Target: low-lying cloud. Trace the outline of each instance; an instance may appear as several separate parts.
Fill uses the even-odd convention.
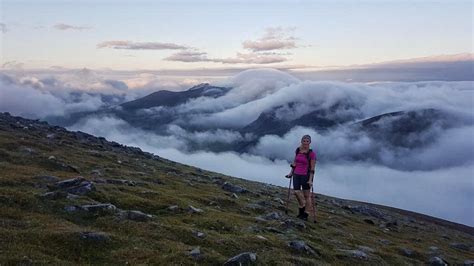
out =
[[[369,163],[318,159],[315,181],[315,192],[344,198],[381,204],[419,212],[469,225],[474,225],[473,208],[471,203],[474,199],[472,176],[474,169],[473,154],[463,154],[472,160],[468,163],[436,170],[416,171],[396,170],[385,166]],[[280,157],[291,159],[302,133],[312,133],[319,157],[337,148],[341,151],[363,149],[370,146],[370,141],[358,143],[341,142],[343,143],[332,143],[334,137],[321,138],[318,134],[308,129],[301,128],[294,130],[283,138],[268,136],[261,138],[256,148],[257,154],[229,152],[216,153],[205,151],[190,151],[186,149],[189,139],[190,133],[181,132],[176,135],[163,136],[133,128],[117,118],[104,117],[85,120],[69,129],[83,131],[125,144],[139,147],[147,151],[175,161],[230,175],[281,186],[287,186],[288,179],[284,178],[289,169],[287,160],[283,159],[270,160],[268,157],[276,154]],[[205,141],[212,140],[213,134],[208,134]],[[444,157],[451,156],[450,151],[444,151]],[[343,146],[350,143],[349,148]],[[182,131],[181,128],[172,132]],[[221,138],[214,141],[223,141]]]

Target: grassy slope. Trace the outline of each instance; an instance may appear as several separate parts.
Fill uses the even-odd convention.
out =
[[[33,126],[23,129],[28,123],[9,125],[0,119],[0,261],[10,263],[30,262],[72,264],[82,263],[113,264],[119,263],[188,264],[221,264],[234,255],[247,251],[257,253],[257,264],[350,264],[357,263],[376,264],[415,264],[426,263],[432,255],[429,248],[435,245],[444,259],[451,263],[461,263],[467,259],[474,259],[473,252],[449,247],[452,242],[474,244],[474,237],[451,226],[433,223],[421,216],[409,219],[408,213],[386,210],[401,223],[394,228],[388,229],[366,223],[367,216],[354,213],[340,206],[351,203],[318,194],[318,224],[306,223],[307,229],[281,227],[280,221],[258,222],[255,217],[273,211],[284,212],[284,207],[275,198],[286,199],[286,189],[226,176],[142,154],[112,147],[109,143],[97,144],[78,141],[74,134],[59,129],[55,130]],[[39,196],[49,190],[38,186],[45,182],[34,178],[39,175],[52,175],[65,179],[79,175],[93,181],[91,173],[96,168],[102,172],[101,178],[116,178],[136,181],[138,186],[131,186],[96,183],[96,191],[76,199],[47,200]],[[95,202],[111,203],[122,209],[138,210],[155,216],[151,221],[145,222],[118,219],[113,215],[95,215],[64,212],[64,206]],[[288,246],[288,241],[302,239],[317,251],[316,255],[294,252]],[[254,193],[240,194],[236,200],[218,184],[228,181],[246,188]],[[361,245],[373,248],[368,260],[362,260],[348,256],[343,250],[357,249]],[[110,241],[101,242],[85,241],[79,234],[86,231],[104,232],[110,235]],[[79,167],[80,175],[47,160],[49,156],[55,156],[57,160]],[[266,210],[252,210],[246,205],[263,201],[271,205]],[[193,258],[186,253],[199,245],[202,255],[198,260]],[[191,215],[187,210],[189,205],[203,209],[204,213]],[[402,256],[400,248],[411,248],[415,253],[412,257]],[[55,133],[55,138],[47,139],[45,129]],[[180,211],[167,210],[170,205],[179,205]],[[196,236],[196,231],[206,233],[204,239]],[[269,227],[282,231],[278,233],[272,232]],[[293,199],[291,210],[297,209]],[[385,245],[381,239],[391,241]],[[256,235],[263,236],[266,240],[259,239]],[[473,228],[462,227],[468,231]]]

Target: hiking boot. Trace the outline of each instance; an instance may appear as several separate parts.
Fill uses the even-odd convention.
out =
[[[297,217],[298,218],[299,218],[306,221],[309,215],[305,212],[305,207],[301,207],[303,208],[299,208],[299,213]]]

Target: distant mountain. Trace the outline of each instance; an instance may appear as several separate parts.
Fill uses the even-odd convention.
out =
[[[182,104],[192,99],[200,97],[209,97],[216,98],[222,96],[230,90],[230,88],[212,86],[207,83],[203,83],[189,89],[185,91],[179,91],[179,92],[163,90],[155,92],[142,98],[137,99],[133,101],[127,102],[120,105],[123,109],[129,111],[163,106],[164,107],[170,107]]]

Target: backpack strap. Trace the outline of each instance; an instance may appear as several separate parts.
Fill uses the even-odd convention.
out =
[[[311,150],[313,149],[309,149],[307,153],[306,152],[306,156],[308,163],[308,168],[307,172],[308,176],[310,175],[311,167],[311,160],[310,156],[313,151]]]

